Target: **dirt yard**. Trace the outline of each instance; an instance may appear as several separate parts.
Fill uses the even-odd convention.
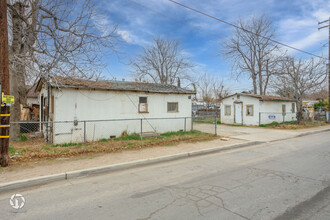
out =
[[[140,136],[136,134],[129,135],[125,135],[119,138],[107,139],[101,139],[100,141],[87,143],[85,150],[83,143],[71,143],[52,145],[45,143],[42,138],[27,139],[23,137],[21,142],[11,142],[9,150],[10,152],[10,166],[14,166],[26,162],[40,161],[44,160],[60,158],[71,158],[92,155],[96,153],[111,153],[120,151],[145,148],[157,146],[167,146],[187,142],[195,142],[211,140],[218,138],[211,134],[205,133],[198,131],[192,131],[188,132],[187,131],[185,136],[183,132],[168,132],[156,137],[149,137],[143,138],[143,142],[141,146]]]

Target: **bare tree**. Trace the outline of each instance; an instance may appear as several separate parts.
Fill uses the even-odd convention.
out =
[[[116,33],[116,26],[108,27],[101,26],[97,23],[101,16],[96,12],[95,7],[89,0],[78,1],[72,0],[11,0],[7,3],[9,10],[9,19],[8,23],[10,36],[10,56],[11,92],[16,98],[16,103],[11,109],[11,116],[13,121],[19,120],[19,104],[26,104],[26,82],[31,85],[42,76],[51,79],[58,75],[85,78],[97,78],[104,65],[102,58],[104,52],[115,51],[119,39]],[[13,134],[18,134],[17,127],[11,126]]]
[[[288,84],[288,82],[286,82],[286,78],[284,77],[277,77],[276,84],[275,82],[277,88],[275,92],[278,95],[282,97],[288,97],[286,98],[296,99],[297,96],[295,88]]]
[[[327,74],[325,74],[325,64],[323,60],[319,59],[314,59],[304,60],[300,58],[291,57],[287,56],[280,61],[282,71],[280,73],[277,77],[277,88],[291,88],[291,95],[296,99],[297,105],[297,119],[299,123],[302,119],[302,110],[303,112],[302,103],[303,99],[307,94],[318,90],[320,86],[324,83],[327,78]],[[284,87],[282,86],[285,82]]]
[[[149,47],[144,47],[142,53],[138,55],[135,59],[131,61],[132,71],[133,75],[141,81],[149,81],[162,84],[169,84],[173,85],[178,84],[178,79],[180,79],[180,85],[183,80],[191,80],[188,72],[192,70],[193,66],[189,58],[185,56],[183,52],[179,47],[179,42],[175,40],[170,40],[159,37],[154,39],[153,44]]]
[[[199,95],[202,101],[205,102],[208,107],[213,100],[213,87],[214,77],[206,73],[205,73],[201,75],[198,80],[197,85],[199,89]]]
[[[274,36],[274,30],[270,18],[264,15],[257,17],[252,17],[250,21],[244,22],[243,20],[239,20],[237,26],[240,27],[235,29],[232,35],[225,44],[222,53],[230,60],[234,63],[233,72],[237,78],[242,75],[246,75],[252,79],[253,91],[254,94],[266,94],[270,78],[274,73],[274,69],[276,62],[275,57],[275,52],[278,52],[278,46],[269,40]]]
[[[224,85],[224,84],[223,80],[215,80],[213,83],[213,89],[214,97],[217,102],[219,102],[224,98],[229,95],[229,91],[228,90]]]
[[[326,83],[323,83],[325,84],[318,89],[318,90],[310,92],[310,93],[306,95],[307,100],[308,99],[317,100],[326,100],[328,97],[328,91]]]
[[[207,104],[208,105],[215,102],[220,101],[226,96],[230,93],[229,92],[228,90],[224,85],[224,84],[223,80],[216,77],[216,76],[205,73],[203,73],[199,78],[197,83],[199,96],[200,97],[202,101],[206,102]]]

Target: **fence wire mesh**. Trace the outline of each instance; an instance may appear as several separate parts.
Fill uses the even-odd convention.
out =
[[[308,111],[303,111],[303,120],[306,121],[326,121],[326,116],[327,112],[325,111],[312,111],[314,112]]]
[[[296,113],[288,112],[284,114],[282,113],[276,112],[260,112],[259,115],[259,124],[268,124],[276,122],[277,123],[289,122],[293,122],[296,121]]]
[[[53,144],[74,143],[82,143],[98,141],[104,139],[109,139],[123,136],[125,135],[136,134],[140,137],[142,142],[144,137],[154,136],[158,136],[162,133],[173,131],[182,131],[184,132],[193,130],[193,117],[176,117],[174,118],[144,118],[122,119],[98,120],[72,121],[56,121],[34,122],[11,122],[12,125],[17,124],[20,126],[20,133],[29,138],[44,138],[45,141]]]
[[[260,112],[259,115],[259,124],[262,125],[268,124],[276,122],[277,123],[284,123],[288,122],[293,123],[297,123],[297,113],[295,112],[286,112],[285,114],[281,113],[269,112]],[[326,112],[315,112],[303,111],[302,114],[302,121],[305,122],[325,122],[326,120]]]

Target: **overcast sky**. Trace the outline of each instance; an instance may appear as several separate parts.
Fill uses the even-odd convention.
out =
[[[128,60],[141,52],[141,48],[149,45],[154,37],[161,36],[179,40],[183,51],[190,57],[200,70],[216,75],[225,79],[225,84],[234,92],[251,89],[248,79],[243,78],[238,81],[231,78],[231,63],[218,54],[223,41],[229,37],[233,29],[229,26],[176,5],[166,0],[105,0],[96,2],[100,16],[97,20],[98,26],[101,29],[118,23],[118,33],[123,41],[119,49],[121,54],[104,57],[110,71],[109,78],[114,76],[118,80],[123,78],[130,80]],[[330,18],[330,0],[252,0],[248,1],[238,0],[177,0],[177,1],[216,17],[235,23],[238,18],[247,19],[251,16],[264,13],[272,19],[276,33],[276,40],[313,53],[327,57],[327,46],[328,32],[326,28],[318,32],[318,22]],[[292,55],[309,57],[297,52],[289,51]]]

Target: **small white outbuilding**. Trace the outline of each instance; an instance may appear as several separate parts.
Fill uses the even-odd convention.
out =
[[[143,133],[148,132],[161,133],[170,131],[191,130],[191,115],[192,109],[191,97],[195,92],[175,86],[151,83],[132,82],[120,81],[96,81],[58,77],[50,81],[43,79],[39,81],[36,89],[39,93],[39,97],[41,106],[40,121],[44,122],[50,121],[55,123],[48,123],[48,129],[44,126],[41,128],[46,136],[48,133],[49,141],[55,143],[81,142],[86,130],[86,141],[95,141],[100,139],[120,136],[123,132],[139,134],[142,127]],[[62,121],[70,121],[76,123],[65,123]],[[84,121],[87,120],[85,129]]]
[[[249,125],[253,125],[268,124],[274,122],[280,123],[284,121],[296,121],[296,104],[295,100],[284,97],[261,95],[250,94],[244,93],[238,93],[225,97],[221,102],[221,122],[225,124]]]

